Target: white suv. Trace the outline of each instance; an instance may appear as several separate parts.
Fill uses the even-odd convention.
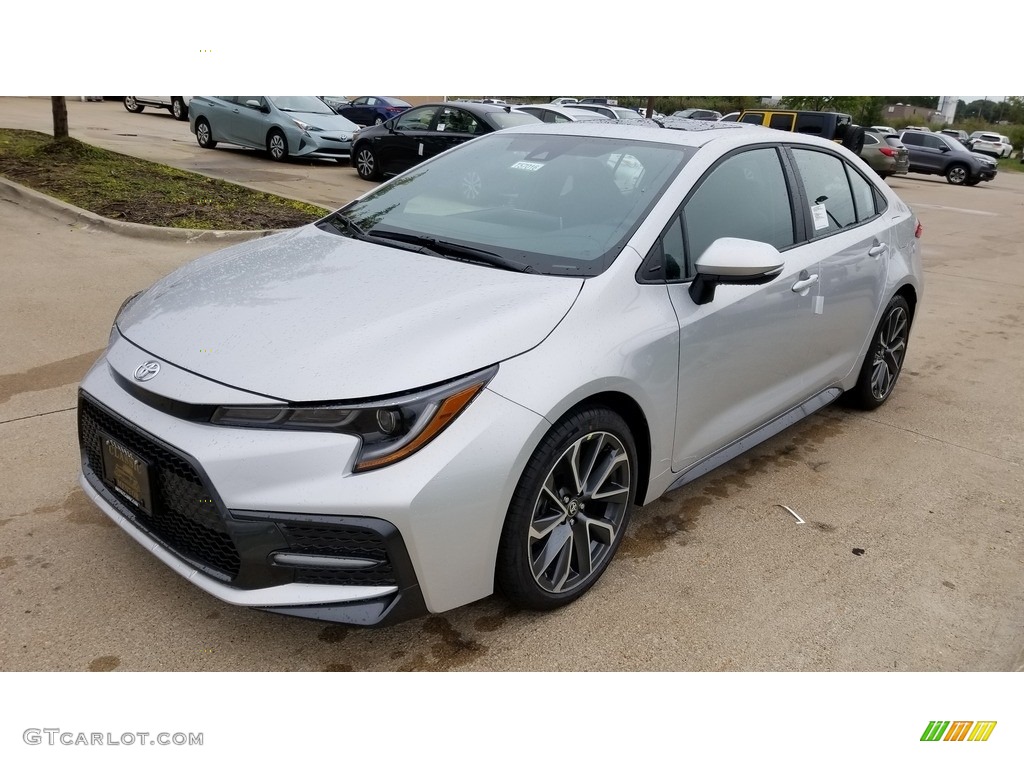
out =
[[[972,151],[992,156],[998,158],[1009,157],[1013,151],[1013,147],[1008,137],[998,134],[987,132],[976,132],[971,135],[971,147]]]

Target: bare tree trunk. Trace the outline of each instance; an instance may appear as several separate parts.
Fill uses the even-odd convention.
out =
[[[655,97],[649,96],[647,99],[645,118],[651,118],[653,114],[654,110]]]
[[[51,96],[53,120],[54,139],[63,139],[69,137],[68,113],[67,112],[66,97],[62,96]]]

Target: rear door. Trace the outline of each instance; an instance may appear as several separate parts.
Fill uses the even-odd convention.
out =
[[[792,145],[789,149],[799,176],[799,199],[806,213],[808,243],[804,247],[809,259],[817,263],[818,287],[813,317],[813,332],[803,340],[811,359],[810,379],[830,385],[844,378],[854,367],[865,342],[874,327],[884,299],[889,259],[893,251],[893,224],[884,195],[850,163],[837,154],[824,149]]]

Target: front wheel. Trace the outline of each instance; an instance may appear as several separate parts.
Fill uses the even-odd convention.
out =
[[[496,566],[496,586],[515,605],[538,610],[549,610],[571,603],[592,587],[604,572],[622,541],[635,496],[638,469],[636,449],[629,427],[617,413],[599,406],[574,410],[549,431],[528,462],[514,494],[503,529]]]
[[[181,97],[174,97],[172,100],[171,113],[176,120],[183,121],[188,119],[188,108],[184,101]]]
[[[948,168],[945,175],[948,183],[955,185],[963,185],[969,178],[969,170],[967,166],[962,164],[957,163]]]
[[[357,172],[360,178],[369,181],[375,181],[380,179],[380,170],[377,159],[374,152],[369,146],[363,145],[356,150],[356,156],[355,164]]]
[[[901,296],[894,296],[887,306],[870,344],[855,387],[847,393],[850,404],[863,410],[872,410],[880,406],[887,400],[894,388],[900,374],[905,357],[910,327],[910,312],[908,302]]]
[[[132,96],[126,96],[123,100],[123,105],[127,111],[137,114],[143,111],[144,107],[137,102],[136,97]]]
[[[286,137],[280,130],[274,129],[268,134],[267,143],[267,150],[270,157],[276,161],[285,161],[288,157],[288,149]]]

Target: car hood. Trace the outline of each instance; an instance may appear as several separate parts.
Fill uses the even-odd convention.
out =
[[[359,127],[343,116],[335,114],[314,113],[300,112],[281,112],[286,117],[296,119],[326,131],[341,131],[349,133],[354,133]]]
[[[392,248],[332,234],[311,225],[241,244],[198,259],[158,282],[127,307],[117,321],[119,333],[154,356],[205,377],[252,392],[294,402],[358,399],[403,392],[448,380],[527,351],[542,341],[569,311],[584,280],[507,271]]]

